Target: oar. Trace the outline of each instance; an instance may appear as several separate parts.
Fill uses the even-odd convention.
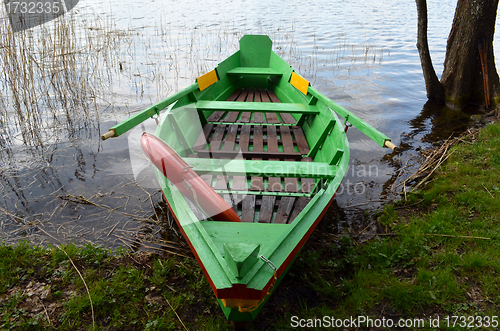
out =
[[[311,95],[315,97],[320,101],[327,105],[331,109],[341,116],[347,121],[357,128],[363,133],[382,147],[386,147],[392,150],[396,149],[396,145],[391,142],[391,139],[358,117],[336,103],[311,86],[309,86],[308,91]]]
[[[124,133],[146,120],[154,116],[159,114],[159,112],[180,99],[185,96],[199,89],[198,83],[196,82],[190,86],[180,91],[140,112],[132,117],[120,123],[109,129],[109,131],[101,136],[102,140],[106,140],[106,139],[119,136]]]

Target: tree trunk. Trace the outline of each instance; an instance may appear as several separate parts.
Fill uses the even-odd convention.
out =
[[[416,0],[418,16],[418,33],[417,48],[419,52],[424,78],[426,86],[427,96],[431,101],[439,102],[440,103],[444,101],[444,96],[442,86],[438,79],[433,66],[429,51],[427,36],[427,9],[426,0]]]
[[[441,78],[441,84],[448,103],[458,108],[462,108],[469,103],[476,103],[481,104],[485,102],[485,93],[481,62],[478,47],[478,43],[484,40],[486,46],[484,52],[486,60],[488,83],[490,94],[490,102],[496,105],[499,88],[499,78],[494,61],[493,42],[494,31],[499,0],[458,0],[452,28],[448,40],[443,74]]]

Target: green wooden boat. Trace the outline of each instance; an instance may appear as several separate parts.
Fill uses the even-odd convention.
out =
[[[186,166],[177,171],[177,177],[167,174],[170,164],[157,164],[157,177],[169,207],[208,280],[228,320],[238,322],[252,321],[278,285],[307,239],[330,206],[348,167],[350,153],[345,132],[349,122],[381,146],[395,148],[389,138],[316,90],[272,50],[272,41],[266,36],[246,35],[240,41],[240,50],[223,61],[212,71],[198,78],[196,83],[110,129],[102,138],[118,136],[150,117],[161,115],[154,135],[162,140]],[[210,194],[225,201],[236,214],[237,222],[227,222],[223,217],[208,212],[202,202],[211,201]],[[210,187],[209,198],[197,199],[198,194],[187,198],[181,184],[192,190],[184,175],[189,170]]]

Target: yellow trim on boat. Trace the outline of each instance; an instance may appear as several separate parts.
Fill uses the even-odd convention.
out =
[[[197,80],[200,91],[202,91],[205,89],[218,81],[216,70],[215,69],[197,78]]]
[[[238,299],[221,299],[222,302],[225,307],[233,308],[237,308],[242,311],[256,306],[263,300],[258,300]]]
[[[294,72],[292,72],[290,83],[305,95],[308,93],[309,81],[308,81],[299,75]]]

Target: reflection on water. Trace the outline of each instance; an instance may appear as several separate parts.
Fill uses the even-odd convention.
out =
[[[474,109],[459,112],[427,103],[416,43],[416,11],[414,2],[404,2],[394,6],[394,1],[382,0],[375,3],[358,0],[335,2],[321,1],[305,7],[302,3],[246,1],[223,2],[218,0],[205,1],[202,15],[197,1],[109,1],[105,3],[90,0],[80,2],[71,14],[32,30],[13,34],[3,25],[0,40],[0,185],[2,196],[0,203],[0,236],[9,243],[24,237],[32,241],[93,242],[112,248],[125,245],[135,247],[163,236],[163,247],[169,251],[181,252],[171,217],[160,209],[161,194],[148,176],[135,178],[131,170],[128,135],[103,142],[98,137],[110,127],[140,110],[191,84],[196,77],[212,69],[219,62],[238,49],[238,42],[242,35],[250,33],[268,34],[274,42],[274,49],[318,89],[392,138],[401,148],[396,154],[380,148],[353,127],[348,132],[352,160],[336,201],[324,220],[334,235],[378,231],[366,211],[380,207],[383,202],[398,196],[395,191],[402,167],[408,171],[418,166],[418,150],[467,128]],[[446,41],[453,17],[456,1],[429,2],[429,42],[437,73],[442,71]]]

